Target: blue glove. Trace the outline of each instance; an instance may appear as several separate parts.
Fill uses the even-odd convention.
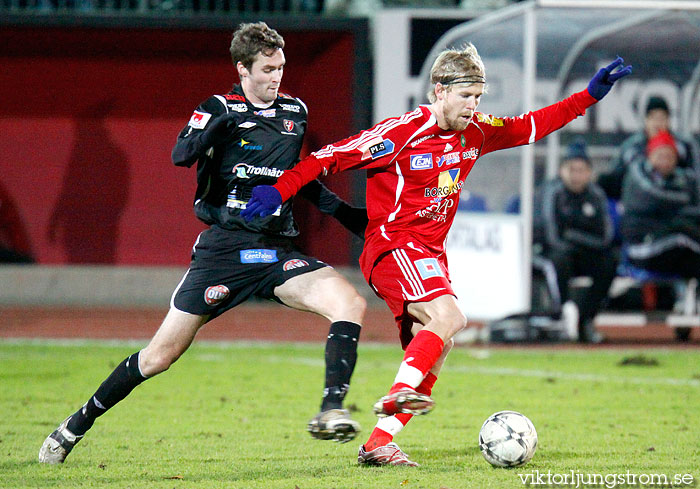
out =
[[[632,67],[631,65],[624,67],[613,73],[611,72],[624,63],[624,60],[619,56],[611,64],[599,70],[589,83],[587,89],[590,95],[597,100],[601,100],[610,90],[615,82],[619,79],[632,73]]]
[[[261,185],[253,188],[251,198],[246,205],[246,208],[239,213],[247,222],[251,221],[254,217],[264,217],[273,214],[278,207],[282,204],[282,197],[278,190],[271,186],[267,185]]]

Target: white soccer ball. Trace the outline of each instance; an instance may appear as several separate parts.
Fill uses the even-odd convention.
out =
[[[501,411],[492,415],[483,423],[479,435],[479,447],[485,459],[494,466],[503,467],[514,467],[524,465],[532,458],[536,450],[538,439],[534,424],[525,416],[515,411]]]

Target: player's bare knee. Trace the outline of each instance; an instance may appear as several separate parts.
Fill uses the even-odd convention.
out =
[[[467,317],[460,311],[453,311],[449,313],[442,315],[439,319],[441,323],[445,341],[451,341],[452,337],[467,326]]]
[[[364,317],[367,307],[367,302],[364,297],[363,297],[357,293],[355,293],[346,305],[347,309],[346,314],[347,319],[356,323],[361,323]]]
[[[324,315],[332,321],[350,321],[359,324],[362,322],[367,308],[367,301],[350,286],[343,291],[344,293],[333,296],[332,300],[326,301],[323,307],[326,311]]]
[[[172,349],[161,349],[153,350],[143,349],[140,355],[139,364],[142,374],[148,377],[151,377],[167,370],[179,358],[180,353]]]

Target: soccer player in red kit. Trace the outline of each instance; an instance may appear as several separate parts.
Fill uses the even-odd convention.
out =
[[[461,188],[478,157],[496,150],[534,143],[582,114],[609,91],[615,81],[631,72],[631,66],[622,68],[621,57],[597,72],[586,89],[550,106],[515,117],[500,118],[475,111],[485,90],[485,69],[476,48],[469,44],[460,49],[447,49],[439,55],[431,69],[430,105],[422,106],[399,117],[390,118],[359,134],[327,146],[310,155],[280,177],[275,186],[256,186],[242,216],[247,219],[271,214],[306,183],[318,176],[353,169],[367,169],[367,209],[369,218],[360,265],[366,279],[378,296],[385,300],[395,317],[405,355],[389,393],[375,404],[374,411],[380,418],[368,441],[360,447],[358,463],[374,465],[417,465],[391,440],[415,414],[427,414],[432,408],[431,391],[453,342],[452,337],[466,325],[466,319],[459,307],[450,282],[445,251],[445,242],[456,212]]]

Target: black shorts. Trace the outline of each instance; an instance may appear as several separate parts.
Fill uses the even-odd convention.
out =
[[[199,235],[193,248],[192,259],[189,269],[172,295],[171,306],[181,311],[198,315],[210,315],[210,320],[252,297],[271,299],[281,302],[274,294],[274,288],[282,284],[293,277],[328,266],[324,262],[302,254],[289,238],[272,237],[245,231],[229,231],[214,226]]]

